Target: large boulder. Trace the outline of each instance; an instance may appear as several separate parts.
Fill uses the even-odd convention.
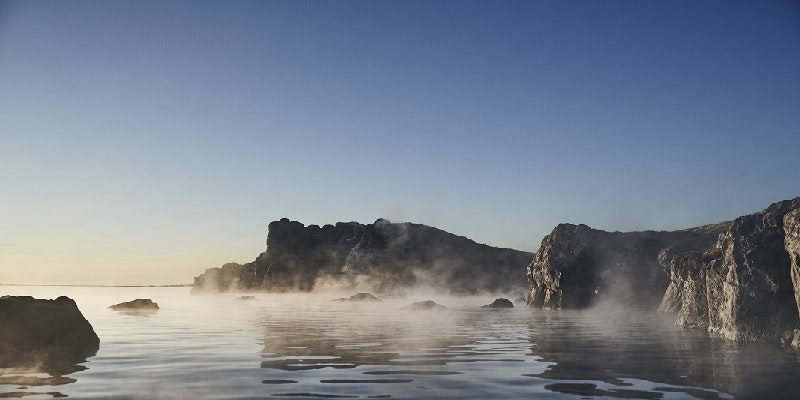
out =
[[[38,299],[28,296],[2,296],[0,300],[0,368],[37,367],[47,372],[60,373],[74,369],[74,364],[84,361],[98,351],[100,341],[90,324],[84,317],[72,299],[62,296],[52,300]]]
[[[194,280],[193,293],[219,291],[236,291],[301,292],[330,289],[343,290],[363,290],[383,294],[399,293],[417,285],[453,294],[474,294],[482,292],[506,293],[527,290],[525,268],[534,254],[515,250],[491,247],[429,226],[409,223],[392,223],[382,218],[368,225],[353,222],[341,222],[334,225],[304,225],[284,218],[270,223],[266,251],[257,257],[255,261],[245,264],[230,263],[218,268],[208,269]]]

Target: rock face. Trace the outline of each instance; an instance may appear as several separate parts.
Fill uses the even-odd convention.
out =
[[[784,215],[785,247],[790,259],[790,269],[792,282],[795,289],[794,294],[798,310],[800,311],[800,285],[800,209],[796,209]]]
[[[528,269],[528,278],[531,288],[528,300],[528,307],[561,308],[585,308],[603,301],[614,301],[632,307],[653,308],[658,305],[667,286],[669,277],[660,266],[661,260],[673,254],[699,249],[711,244],[726,225],[721,224],[674,232],[658,232],[652,231],[621,233],[596,230],[584,225],[560,224],[545,238]]]
[[[252,262],[245,264],[228,263],[219,268],[212,268],[195,278],[193,292],[214,291],[236,291],[302,292],[329,287],[340,289],[365,289],[377,293],[391,293],[419,285],[424,285],[455,294],[472,294],[485,291],[495,292],[526,291],[525,267],[532,257],[532,253],[491,247],[429,226],[409,223],[391,223],[383,218],[368,226],[353,222],[321,226],[314,225],[305,226],[299,222],[282,219],[269,224],[266,251]]]
[[[97,352],[100,341],[89,322],[85,319],[72,299],[62,296],[54,300],[36,299],[29,296],[2,296],[0,300],[0,368],[31,366],[41,367],[48,372],[74,368],[74,364],[83,361]]]
[[[737,218],[733,221],[674,232],[604,232],[581,225],[559,225],[544,240],[528,269],[528,277],[531,289],[528,299],[528,307],[588,307],[605,301],[675,314],[676,324],[683,327],[705,329],[716,335],[735,340],[774,342],[787,342],[800,320],[800,271],[798,267],[800,243],[800,198],[774,203],[763,211]]]
[[[108,307],[113,310],[130,311],[154,311],[159,309],[158,304],[154,302],[150,299],[136,299],[131,301],[120,303]]]

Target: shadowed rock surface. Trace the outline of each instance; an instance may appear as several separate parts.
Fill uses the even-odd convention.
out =
[[[531,288],[528,300],[528,307],[583,308],[605,303],[675,314],[677,325],[688,328],[699,328],[729,339],[777,343],[789,341],[800,320],[800,281],[798,267],[798,243],[800,219],[800,198],[774,203],[762,211],[718,224],[671,232],[606,232],[581,225],[561,224],[545,237],[528,270],[528,278]]]
[[[514,308],[513,304],[510,300],[503,298],[498,298],[490,304],[482,306],[482,308]]]
[[[237,291],[300,292],[329,288],[349,290],[361,288],[377,293],[396,293],[415,286],[424,285],[455,294],[473,294],[481,292],[512,292],[520,290],[527,291],[525,268],[534,254],[515,250],[491,247],[429,226],[409,223],[392,223],[381,218],[372,224],[365,225],[353,222],[322,226],[312,225],[307,226],[284,218],[270,223],[266,250],[255,261],[245,264],[228,263],[219,268],[212,268],[195,278],[193,292],[214,291]]]
[[[83,369],[76,364],[95,354],[98,350],[100,341],[90,324],[84,317],[73,300],[64,296],[52,300],[38,299],[28,296],[2,296],[0,300],[0,368],[15,368],[34,367],[55,375],[65,374]]]
[[[413,303],[409,305],[402,307],[402,310],[418,311],[429,310],[445,310],[448,308],[445,306],[437,303],[431,300],[422,301]]]
[[[127,311],[154,311],[159,309],[158,304],[154,302],[150,299],[135,299],[135,300],[124,302],[107,307],[114,310]]]

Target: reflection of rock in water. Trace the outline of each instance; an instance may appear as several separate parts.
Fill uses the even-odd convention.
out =
[[[561,310],[556,330],[535,336],[534,352],[553,364],[545,372],[531,376],[556,380],[589,380],[606,382],[608,387],[602,388],[594,384],[578,385],[571,383],[548,384],[547,389],[561,393],[590,396],[660,398],[663,392],[681,392],[701,399],[716,399],[726,395],[705,388],[711,388],[740,397],[778,398],[789,393],[797,393],[795,377],[787,368],[796,368],[797,356],[792,352],[766,345],[734,343],[719,339],[709,339],[700,332],[678,330],[665,321],[642,314],[587,315],[575,313],[576,319],[560,318],[568,313]],[[640,388],[631,388],[631,378],[664,383],[663,387],[653,387],[650,392],[634,394]]]
[[[72,299],[63,296],[53,300],[35,299],[29,296],[2,296],[0,300],[0,385],[39,386],[44,385],[53,386],[75,382],[75,379],[69,378],[63,376],[86,368],[77,364],[96,353],[99,348],[99,339],[92,327],[83,316]],[[42,394],[57,396],[62,394],[54,392],[41,393],[35,392],[0,393],[0,397]],[[41,377],[40,373],[48,373],[51,377]]]
[[[448,313],[437,313],[430,319],[420,318],[420,313],[399,312],[388,316],[385,307],[374,303],[357,303],[359,309],[351,314],[321,312],[305,314],[269,315],[265,321],[265,335],[261,367],[285,371],[298,371],[324,368],[345,369],[368,365],[373,366],[394,366],[406,371],[418,370],[408,366],[442,366],[454,361],[469,362],[474,355],[467,350],[461,352],[462,346],[474,345],[474,340],[448,330],[454,325],[445,322],[455,317]],[[434,374],[440,371],[426,370]]]

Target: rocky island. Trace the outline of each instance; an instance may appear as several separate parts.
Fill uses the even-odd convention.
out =
[[[252,262],[244,264],[230,263],[218,268],[212,268],[194,279],[193,292],[228,291],[304,292],[329,288],[348,290],[357,289],[382,294],[399,292],[412,287],[426,287],[452,294],[474,294],[482,292],[507,293],[526,293],[529,289],[525,276],[525,267],[530,261],[533,253],[493,247],[425,225],[409,223],[391,223],[383,218],[366,225],[355,222],[341,222],[334,225],[308,225],[284,218],[269,224],[266,250]]]
[[[676,325],[688,328],[698,328],[728,339],[800,345],[800,333],[797,329],[800,321],[800,198],[775,203],[762,211],[727,222],[672,232],[606,232],[583,225],[560,224],[544,238],[527,271],[530,288],[527,307],[560,308],[585,308],[605,304],[656,311],[674,316]]]

